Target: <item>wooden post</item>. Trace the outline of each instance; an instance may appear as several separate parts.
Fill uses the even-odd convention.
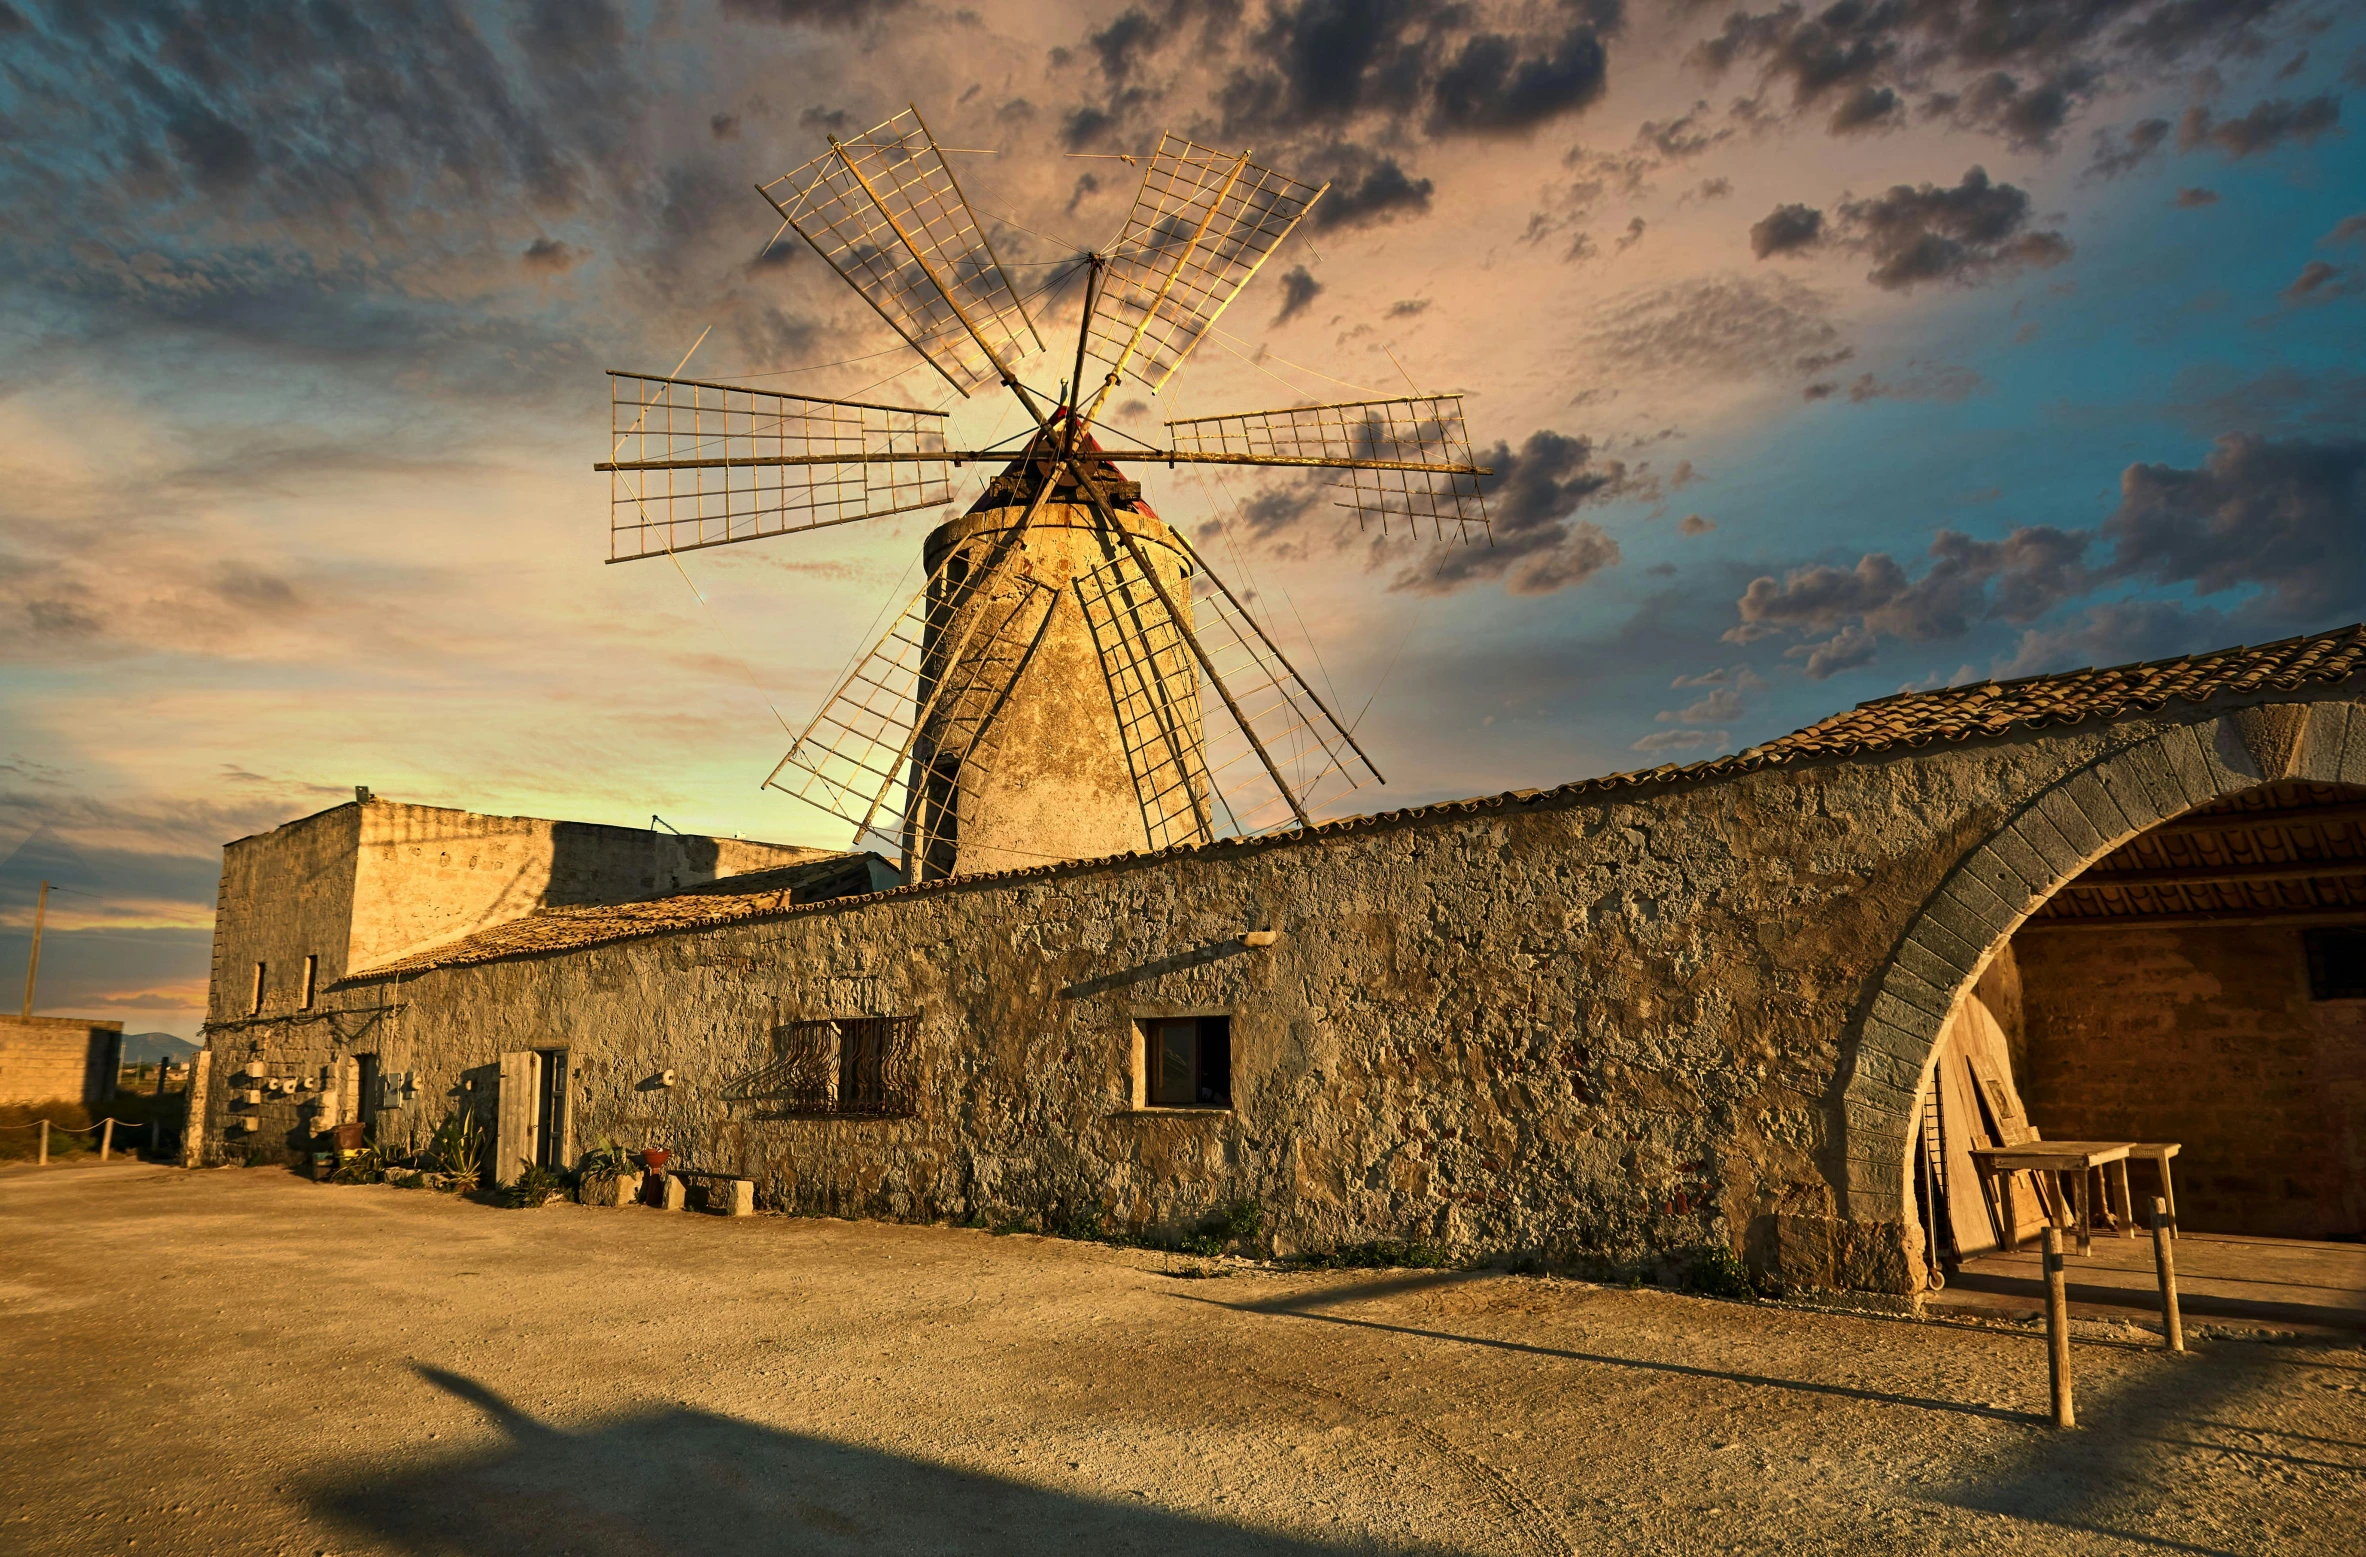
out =
[[[40,1121],[39,1143],[37,1161],[37,1166],[46,1166],[48,1162],[50,1127],[49,1121],[44,1119]]]
[[[2173,1352],[2185,1351],[2171,1240],[2175,1237],[2175,1219],[2164,1196],[2152,1198],[2152,1233],[2166,1345]]]
[[[115,1120],[110,1116],[102,1122],[100,1163],[107,1162],[111,1154],[112,1132]]]
[[[2058,1429],[2075,1427],[2070,1358],[2070,1340],[2062,1237],[2059,1230],[2048,1226],[2043,1233],[2043,1260],[2046,1288],[2046,1307],[2053,1422]]]

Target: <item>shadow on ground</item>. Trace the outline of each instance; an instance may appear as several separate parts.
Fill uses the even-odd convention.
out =
[[[456,1455],[377,1481],[315,1488],[310,1500],[323,1515],[397,1550],[482,1557],[564,1553],[576,1557],[652,1557],[665,1553],[814,1554],[896,1551],[967,1553],[1223,1551],[1257,1557],[1336,1557],[1342,1547],[1262,1533],[1164,1510],[1140,1500],[1078,1496],[687,1409],[656,1410],[576,1434],[539,1423],[472,1379],[422,1366],[421,1377],[489,1414],[508,1435],[502,1449]]]

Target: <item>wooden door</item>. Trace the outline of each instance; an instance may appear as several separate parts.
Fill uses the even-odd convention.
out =
[[[532,1051],[511,1051],[500,1055],[492,1176],[495,1186],[509,1185],[535,1161],[534,1136],[538,1097],[538,1056]]]

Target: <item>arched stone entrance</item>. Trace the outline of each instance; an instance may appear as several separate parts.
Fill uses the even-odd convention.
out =
[[[2366,704],[2329,700],[2266,702],[2240,707],[2133,741],[2035,794],[2008,821],[1963,857],[1910,923],[1852,1035],[1840,1126],[1845,1214],[1853,1220],[1896,1226],[1904,1239],[1914,1215],[1910,1180],[1920,1098],[1931,1074],[1940,1035],[1952,1011],[2014,932],[2039,906],[2104,855],[2167,819],[2263,783],[2284,780],[2366,785]]]

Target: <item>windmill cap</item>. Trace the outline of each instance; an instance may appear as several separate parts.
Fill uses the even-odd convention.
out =
[[[971,515],[1027,505],[1048,476],[1056,439],[1071,412],[1065,405],[1052,414],[1045,429],[1039,429],[1026,447],[993,478],[966,512]],[[1086,457],[1087,470],[1118,512],[1137,514],[1156,522],[1156,512],[1143,500],[1139,482],[1128,479],[1087,430],[1076,452]],[[1064,503],[1086,506],[1086,495],[1072,479],[1063,478],[1054,488],[1045,508]]]

